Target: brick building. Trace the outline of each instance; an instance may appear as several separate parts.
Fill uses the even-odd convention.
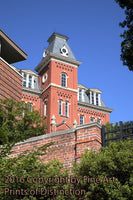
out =
[[[94,122],[104,124],[109,121],[109,115],[112,111],[112,109],[107,108],[103,101],[101,97],[102,92],[96,88],[88,88],[78,83],[77,78],[77,72],[78,68],[81,64],[81,62],[77,61],[71,49],[68,44],[68,37],[55,33],[52,34],[48,40],[48,47],[44,50],[42,60],[35,68],[36,73],[28,69],[22,70],[18,69],[11,65],[12,63],[20,61],[26,59],[27,57],[26,53],[19,48],[7,35],[0,31],[1,50],[0,67],[1,78],[0,91],[0,95],[7,98],[12,97],[12,98],[21,99],[30,105],[30,109],[34,108],[40,112],[46,122],[47,126],[47,133],[49,133],[74,128],[78,125]]]
[[[13,147],[14,153],[12,156],[16,156],[24,150],[29,149],[33,149],[34,147],[43,145],[52,141],[56,142],[50,147],[53,151],[45,156],[44,161],[48,161],[53,158],[57,158],[64,163],[64,168],[68,167],[71,168],[73,161],[79,161],[82,153],[86,147],[89,151],[93,148],[96,152],[101,146],[101,124],[104,124],[109,121],[109,115],[112,111],[104,103],[101,97],[102,92],[96,88],[89,88],[77,83],[77,70],[81,63],[82,62],[77,61],[72,51],[67,42],[68,37],[55,33],[54,32],[48,40],[49,45],[44,51],[42,60],[35,68],[36,73],[29,69],[21,70],[13,66],[12,63],[18,62],[27,59],[27,54],[19,47],[0,29],[0,98],[13,98],[18,100],[22,100],[29,104],[29,108],[32,112],[33,108],[40,112],[47,124],[47,134],[41,136],[29,138],[28,140],[17,144]]]
[[[44,51],[42,61],[36,66],[35,70],[37,74],[29,70],[23,70],[21,71],[23,78],[23,100],[32,104],[35,109],[40,109],[40,113],[45,118],[48,128],[47,132],[49,133],[63,130],[72,128],[78,125],[85,124],[91,122],[98,122],[104,124],[109,121],[109,115],[112,111],[112,109],[107,108],[103,101],[101,97],[101,91],[95,88],[89,88],[85,87],[77,82],[77,72],[78,68],[81,64],[81,62],[77,61],[72,51],[67,42],[68,37],[55,33],[53,33],[48,40],[49,45]]]
[[[14,66],[10,64],[17,62],[27,59],[27,54],[18,46],[1,30],[0,31],[0,98],[15,98],[13,99],[21,100],[22,98],[22,76]]]

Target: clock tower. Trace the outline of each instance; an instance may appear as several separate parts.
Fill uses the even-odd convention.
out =
[[[77,109],[78,108],[77,101],[78,96],[77,69],[81,62],[77,61],[72,51],[67,42],[68,37],[55,33],[54,32],[48,40],[49,45],[44,51],[42,60],[35,69],[38,73],[42,92],[41,105],[41,113],[44,117],[46,121],[47,127],[47,133],[59,131],[69,129],[74,127],[78,120]]]

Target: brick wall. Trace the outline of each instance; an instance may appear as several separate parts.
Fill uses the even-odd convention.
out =
[[[43,162],[47,162],[54,158],[59,159],[63,164],[64,170],[67,166],[71,169],[73,160],[74,161],[79,161],[81,157],[82,153],[84,153],[84,149],[88,149],[89,152],[93,148],[96,152],[101,146],[101,125],[95,122],[96,123],[83,124],[85,125],[79,126],[75,129],[71,129],[63,131],[48,134],[41,136],[31,138],[22,143],[20,143],[16,144],[13,148],[14,153],[12,156],[14,157],[23,152],[24,150],[28,149],[30,150],[34,148],[32,147],[40,146],[44,144],[46,144],[50,142],[56,142],[48,149],[55,150],[43,157]]]
[[[47,109],[46,124],[48,124],[48,128],[47,132],[51,134],[51,127],[50,127],[52,116],[54,115],[56,119],[56,124],[57,124],[61,123],[64,119],[72,128],[73,126],[74,120],[77,120],[77,67],[72,66],[64,63],[62,62],[58,62],[53,60],[49,62],[49,63],[39,74],[39,80],[42,90],[44,90],[42,94],[42,110],[44,110],[43,105],[43,104],[46,100],[47,104]],[[61,74],[64,73],[67,75],[67,87],[61,87]],[[67,101],[69,105],[68,110],[68,116],[65,116],[65,102]],[[59,115],[59,100],[62,100],[62,115]],[[43,82],[42,84],[42,78],[44,74],[47,74],[47,79],[44,84]],[[52,85],[49,84],[54,84]],[[56,129],[57,130],[60,128]]]
[[[22,95],[22,100],[27,103],[31,103],[33,106],[34,110],[38,110],[40,113],[40,107],[41,107],[40,103],[41,99],[39,95],[34,95],[26,93],[23,92]]]
[[[5,61],[1,58],[0,59],[0,98],[12,98],[17,100],[21,100],[22,96],[22,76],[16,71]]]
[[[108,113],[104,111],[96,110],[88,108],[85,108],[78,106],[78,112],[77,110],[78,114],[78,119],[77,121],[79,125],[80,121],[80,115],[83,115],[84,117],[84,123],[86,123],[90,122],[90,118],[94,118],[94,121],[97,121],[99,119],[101,122],[101,124],[105,124],[104,125],[111,120],[109,118],[109,113]]]

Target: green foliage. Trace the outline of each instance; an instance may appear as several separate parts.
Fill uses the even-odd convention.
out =
[[[110,144],[109,149],[108,147],[104,148],[102,147],[98,153],[94,152],[95,151],[88,152],[86,151],[84,156],[82,157],[81,162],[80,164],[75,163],[74,166],[73,170],[74,176],[79,178],[81,179],[80,184],[79,186],[75,185],[75,189],[77,187],[81,189],[81,188],[86,190],[86,194],[84,198],[84,200],[90,199],[91,200],[96,200],[94,199],[103,200],[132,200],[133,198],[133,141],[128,141],[123,142],[121,141],[118,143],[114,143]]]
[[[39,148],[34,149],[32,152],[27,152],[27,151],[15,158],[11,158],[5,157],[0,158],[0,199],[3,200],[17,200],[21,199],[26,200],[57,199],[66,199],[65,196],[61,197],[61,195],[52,195],[52,193],[49,193],[49,190],[53,191],[55,188],[55,191],[65,188],[69,188],[66,184],[62,183],[58,183],[58,181],[57,177],[65,177],[69,176],[67,171],[62,172],[62,163],[55,159],[50,161],[51,162],[47,163],[42,162],[42,155],[46,154],[47,147],[48,147],[52,144],[48,144],[43,146]]]
[[[120,7],[125,10],[126,19],[121,23],[120,22],[120,26],[123,28],[126,28],[121,36],[124,39],[121,44],[121,59],[123,62],[123,64],[128,66],[129,70],[133,71],[133,0],[115,0],[118,4],[119,2]]]
[[[46,126],[45,125],[41,118],[41,117],[38,111],[34,111],[30,112],[26,103],[17,101],[12,99],[8,99],[4,100],[0,100],[0,144],[4,145],[5,144],[13,144],[22,141],[31,137],[41,135],[45,133]]]

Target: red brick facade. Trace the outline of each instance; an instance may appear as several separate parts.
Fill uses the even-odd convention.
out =
[[[64,119],[72,128],[75,118],[77,121],[77,68],[70,65],[63,64],[62,62],[50,61],[48,65],[45,70],[43,69],[39,74],[39,79],[42,90],[42,97],[43,103],[47,102],[47,112],[46,123],[50,125],[52,117],[54,115],[56,118],[56,124],[57,124],[61,123]],[[58,110],[59,100],[62,100],[63,103],[66,102],[67,101],[69,105],[69,115],[67,118],[65,115],[65,105],[63,104],[62,108],[62,113],[60,116]],[[67,75],[67,88],[65,88],[61,87],[61,74],[64,73]],[[42,81],[42,77],[45,75],[43,74],[47,74],[47,79],[45,83],[43,85]],[[48,129],[48,133],[52,132],[51,131],[51,127],[49,125]],[[44,111],[43,107],[42,110]]]
[[[77,66],[72,65],[68,63],[69,64],[65,64],[65,63],[61,61],[51,60],[39,73],[39,81],[42,91],[42,98],[41,114],[44,115],[44,106],[46,102],[47,108],[47,115],[45,120],[48,127],[47,133],[50,133],[54,131],[63,130],[63,125],[60,129],[58,126],[61,122],[65,120],[68,125],[72,128],[74,127],[74,123],[75,119],[76,121],[79,126],[80,122],[80,115],[84,115],[84,123],[88,123],[90,122],[90,118],[93,117],[95,122],[99,118],[102,124],[106,124],[109,120],[109,114],[110,112],[105,109],[101,107],[97,107],[92,105],[88,107],[83,103],[80,106],[80,101],[78,104],[78,94],[77,73]],[[61,86],[61,73],[65,73],[67,77],[67,86],[66,88]],[[69,115],[65,117],[65,102],[68,102],[69,106]],[[55,122],[57,126],[54,130],[52,126],[51,122],[53,115],[55,118]],[[62,114],[59,114],[59,100],[63,101],[62,102]],[[45,82],[46,83],[42,83],[43,76],[46,76],[47,74],[47,78]],[[64,125],[64,130],[67,129],[66,125],[65,127]]]
[[[10,65],[4,60],[1,57],[0,60],[0,98],[8,98],[6,99],[11,98],[18,100],[21,100],[22,98],[22,75],[19,73]]]

